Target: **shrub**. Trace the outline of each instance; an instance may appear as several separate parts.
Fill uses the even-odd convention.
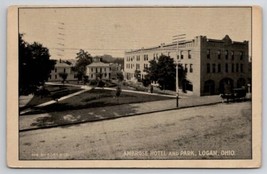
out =
[[[89,84],[93,86],[97,85],[97,81],[96,80],[92,80],[88,83],[91,83]]]

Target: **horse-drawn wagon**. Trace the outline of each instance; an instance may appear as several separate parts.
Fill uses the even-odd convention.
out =
[[[246,97],[246,89],[242,88],[236,88],[234,89],[230,92],[228,93],[220,94],[221,99],[222,97],[222,102],[226,102],[225,101],[228,103],[230,101],[234,101],[232,102],[239,101],[244,101]]]

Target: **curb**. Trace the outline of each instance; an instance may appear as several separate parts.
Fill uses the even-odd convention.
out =
[[[97,122],[101,121],[112,120],[116,119],[129,117],[142,115],[145,114],[150,114],[160,112],[162,112],[176,110],[184,109],[198,107],[209,106],[218,104],[223,103],[220,101],[218,102],[211,103],[199,105],[187,106],[176,108],[172,108],[160,110],[146,112],[142,112],[134,114],[129,114],[116,116],[114,117],[106,118],[95,120],[89,120],[77,122],[61,124],[62,125],[54,125],[42,127],[37,128],[39,127],[24,129],[18,131],[20,132],[24,132],[36,130],[43,129],[47,129],[59,127],[72,126],[80,124],[85,124],[91,122]]]

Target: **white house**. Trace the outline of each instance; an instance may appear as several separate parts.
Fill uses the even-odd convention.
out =
[[[89,80],[94,80],[98,78],[103,79],[110,79],[111,75],[111,68],[109,63],[98,62],[94,62],[90,64],[89,64],[86,69],[86,75],[87,75]]]
[[[59,74],[62,73],[67,73],[68,75],[66,81],[72,81],[77,80],[76,74],[75,73],[72,69],[73,65],[70,65],[60,60],[55,64],[55,65],[54,69],[51,71],[48,81],[62,81],[62,79]]]

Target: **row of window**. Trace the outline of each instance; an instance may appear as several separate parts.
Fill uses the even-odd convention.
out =
[[[244,54],[244,52],[242,51],[238,51],[237,55],[232,49],[230,52],[230,55],[228,50],[225,50],[224,53],[224,57],[227,61],[231,56],[232,61],[233,60],[235,59],[235,56],[239,56],[239,59],[242,60],[243,60]],[[221,59],[222,55],[222,54],[221,50],[217,50],[216,55],[218,59]],[[207,49],[207,59],[209,59],[212,57],[210,56],[215,54],[212,54],[211,55],[211,50],[209,49]]]
[[[230,69],[231,67],[231,72],[233,73],[235,72],[239,72],[239,70],[242,74],[244,70],[243,65],[244,64],[235,63],[237,64],[232,63],[234,64],[230,64],[226,63],[224,67],[224,72],[228,73],[229,71],[230,73]],[[211,64],[207,63],[207,73],[217,73],[215,72],[220,73],[222,71],[221,64]]]
[[[193,71],[193,64],[183,64],[185,65],[181,64],[184,68],[185,72],[188,72],[188,68],[189,68],[189,72],[192,73]],[[135,65],[135,64],[126,64],[126,68],[130,69],[134,69]],[[136,69],[136,70],[140,70],[140,64],[136,64]],[[144,64],[144,69],[145,69],[149,67],[149,64]]]
[[[238,51],[238,53],[232,50],[230,51],[230,55],[228,50],[225,50],[224,53],[224,57],[227,61],[230,57],[233,61],[237,55],[241,61],[244,57],[244,52],[242,51]],[[185,55],[184,54],[185,51],[187,52],[187,58],[190,59],[192,58],[191,50],[186,50],[181,50],[179,55],[177,55],[177,59],[184,59]],[[212,55],[211,49],[207,49],[207,59],[212,59],[210,58],[214,57],[214,52]],[[217,50],[216,55],[218,59],[221,59],[222,57],[222,52],[221,50]],[[135,58],[135,56],[131,57],[127,57],[127,61],[133,61]],[[157,57],[158,59],[159,54],[158,53],[154,53],[153,55],[154,61]],[[144,61],[148,61],[148,54],[145,54],[144,57]],[[140,61],[140,55],[138,55],[137,57],[136,55],[136,60],[139,61]],[[168,56],[170,56],[170,52],[168,52]],[[163,55],[163,53],[160,54]]]
[[[141,67],[140,64],[136,64],[136,67],[135,64],[126,64],[126,68],[128,69],[132,69],[137,68],[135,69],[140,70]],[[149,67],[149,66],[148,62],[147,64],[144,64],[144,69]]]
[[[134,68],[135,64],[126,64],[126,68],[129,69],[130,69]]]
[[[64,74],[66,71],[65,67],[63,70]],[[57,72],[57,68],[54,69],[55,73]]]
[[[127,57],[126,60],[127,61],[134,61],[135,57],[135,56],[131,57]],[[136,56],[136,61],[140,61],[141,56],[139,55]],[[145,54],[144,56],[144,61],[145,59]]]
[[[185,50],[181,50],[183,51],[180,51],[180,55],[177,55],[177,59],[184,59],[184,54]],[[190,59],[192,58],[191,52],[193,52],[191,50],[187,50],[187,58]]]
[[[180,55],[181,56],[177,55],[177,59],[181,58],[182,59],[184,58],[184,54],[185,50],[181,50],[183,51],[180,51]],[[190,60],[192,58],[191,51],[192,50],[187,50],[187,56]],[[159,58],[159,53],[155,53],[154,52],[153,57],[154,60]],[[135,57],[135,56],[131,57],[127,57],[127,61],[133,61]],[[145,54],[144,57],[144,61],[148,61],[148,54]],[[136,56],[136,60],[139,61],[140,61],[140,55],[138,56]],[[170,52],[169,53],[168,51],[167,56],[170,56]],[[160,55],[163,55],[163,53],[160,53]]]
[[[180,55],[177,55],[177,59],[181,58],[182,59],[184,58],[184,54],[185,50],[181,50],[180,53]],[[191,51],[192,50],[188,50],[185,52],[187,52],[187,56],[190,60],[192,58]],[[155,53],[154,52],[153,57],[154,60],[159,58],[159,53]],[[127,57],[127,61],[133,61],[135,57],[135,56],[131,57]],[[144,56],[144,61],[148,61],[148,56],[146,53]],[[137,56],[137,61],[140,61],[140,56]],[[167,56],[170,56],[171,52],[169,52],[168,51]],[[160,55],[163,55],[163,53],[160,53]]]
[[[139,55],[131,57],[129,57],[125,58],[128,59],[125,61],[134,61],[135,57],[136,59],[136,61],[140,61],[141,60],[141,56]],[[144,61],[148,61],[148,54],[146,54],[142,57],[144,57]],[[158,53],[154,53],[153,56],[154,58],[158,58]],[[162,53],[161,54],[162,56]],[[168,54],[169,56],[169,53]]]
[[[91,72],[94,72],[94,69],[95,69],[96,74],[97,73],[100,72],[101,74],[102,71],[105,72],[109,70],[107,69],[111,70],[111,67],[107,68],[101,68],[100,66],[100,68],[91,68]]]
[[[193,73],[193,64],[186,64],[182,65],[184,64],[180,64],[183,66],[185,72],[188,72],[188,65],[189,65],[189,72],[192,73]]]

